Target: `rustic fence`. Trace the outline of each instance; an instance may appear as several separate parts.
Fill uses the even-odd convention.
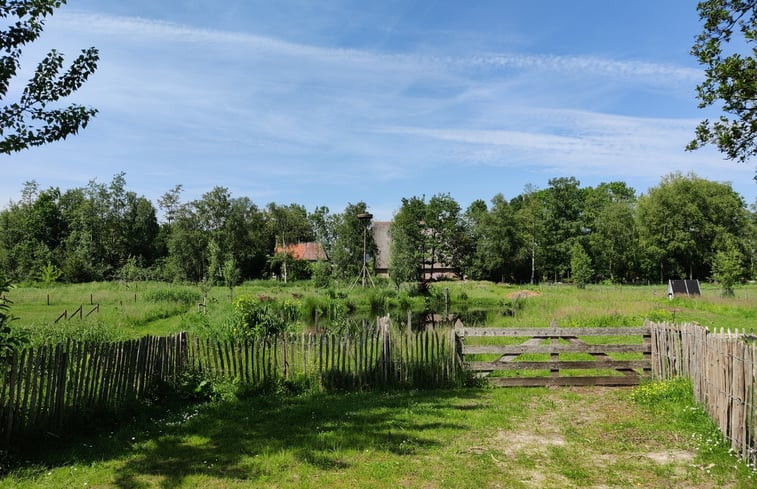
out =
[[[243,383],[256,384],[279,379],[293,379],[309,375],[323,387],[359,389],[380,386],[446,386],[458,382],[461,373],[454,350],[453,332],[449,330],[414,333],[397,333],[384,326],[354,335],[342,336],[327,334],[289,334],[236,342],[202,339],[182,333],[171,337],[146,337],[136,340],[113,343],[72,342],[23,350],[15,353],[4,370],[0,370],[0,444],[9,444],[13,438],[31,432],[58,432],[72,417],[97,410],[112,411],[145,397],[153,387],[161,383],[174,384],[187,372],[194,371],[213,378],[236,379]]]
[[[647,326],[634,328],[557,328],[461,328],[457,330],[458,351],[465,356],[465,367],[486,378],[494,386],[576,386],[599,385],[608,386],[637,385],[644,374],[650,371],[650,330]],[[496,355],[496,359],[481,360],[481,355]]]
[[[188,343],[188,366],[212,376],[234,379],[253,384],[273,378],[288,379],[315,376],[322,387],[357,389],[386,386],[439,386],[455,384],[459,375],[452,330],[436,330],[413,333],[392,332],[387,326],[350,335],[318,334],[288,334],[237,342],[191,339]]]
[[[757,465],[757,414],[756,410],[757,374],[757,346],[754,342],[755,337],[736,332],[709,332],[706,328],[696,325],[651,324],[653,374],[659,378],[689,377],[692,381],[695,399],[703,405],[730,443],[732,448],[745,461]]]

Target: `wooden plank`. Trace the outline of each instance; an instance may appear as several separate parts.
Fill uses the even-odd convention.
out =
[[[14,424],[13,426],[14,416],[14,404],[13,400],[15,391],[18,372],[18,352],[14,351],[11,361],[10,375],[9,380],[9,390],[8,404],[6,416],[6,423],[5,427],[6,431],[6,435],[5,443],[8,446],[13,432]]]
[[[550,370],[550,377],[560,377],[559,371],[559,367],[557,365],[559,362],[559,353],[551,353],[550,356],[550,361],[551,365]],[[559,345],[560,338],[551,338],[549,341],[551,345]]]
[[[61,428],[64,415],[65,403],[65,393],[66,393],[68,358],[69,353],[66,348],[62,351],[58,373],[58,377],[57,381],[58,387],[56,398],[55,407],[56,414],[54,420],[54,425],[56,429]]]
[[[592,356],[597,359],[607,361],[611,361],[612,359],[610,356],[603,352],[601,353],[591,353]],[[573,337],[565,337],[569,344],[578,345],[588,345],[580,339]],[[636,376],[639,374],[632,369],[618,368],[617,370],[625,375]],[[552,341],[556,341],[554,338]]]
[[[114,366],[110,381],[111,387],[110,392],[107,398],[106,402],[112,406],[114,406],[118,401],[120,393],[120,385],[124,362],[123,361],[123,355],[124,343],[117,343],[113,345],[115,346],[113,354],[114,358]]]
[[[466,368],[475,371],[492,371],[505,370],[509,371],[520,370],[551,370],[555,368],[559,370],[570,369],[614,369],[618,368],[637,369],[642,369],[649,366],[649,362],[644,360],[614,361],[572,361],[544,362],[530,361],[508,362],[466,362]]]
[[[534,346],[542,344],[546,339],[541,337],[537,337],[535,338],[531,338],[522,343],[521,342],[521,346]],[[501,362],[508,362],[513,361],[521,354],[518,353],[514,354],[508,354],[502,355],[498,361]],[[465,347],[464,343],[461,350],[461,354],[464,354]]]
[[[41,389],[40,382],[42,381],[41,377],[42,375],[40,371],[44,362],[44,357],[45,351],[44,346],[39,348],[38,347],[35,359],[35,363],[30,366],[34,374],[32,378],[31,391],[31,397],[29,407],[28,420],[30,424],[34,424],[36,422],[37,412],[37,399],[38,389]]]
[[[466,328],[457,329],[458,334],[467,337],[484,337],[488,336],[499,337],[545,337],[550,338],[568,336],[642,336],[649,333],[649,327],[626,327],[586,328]]]
[[[464,345],[462,353],[465,355],[474,354],[487,354],[518,355],[526,353],[542,354],[563,353],[628,353],[649,351],[649,346],[641,344],[635,345],[624,345],[607,344],[603,345],[471,345],[473,346]]]
[[[489,378],[489,383],[496,386],[503,387],[514,387],[518,386],[531,387],[558,386],[626,386],[639,384],[639,379],[625,376],[598,376],[594,377],[517,377],[509,378],[499,377]]]
[[[33,380],[31,373],[34,368],[34,351],[31,347],[28,351],[28,355],[26,367],[21,371],[26,373],[23,385],[23,399],[20,405],[19,414],[19,419],[22,430],[24,425],[29,419],[29,414],[28,403],[30,391],[31,390],[30,385]]]
[[[47,379],[44,400],[42,406],[42,422],[49,420],[52,412],[52,404],[51,397],[54,390],[54,377],[53,373],[58,362],[59,352],[59,345],[50,348],[50,358],[46,373],[47,375]]]

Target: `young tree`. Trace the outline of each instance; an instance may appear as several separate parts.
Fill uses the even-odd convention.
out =
[[[162,195],[158,200],[158,205],[165,215],[166,221],[170,224],[174,219],[181,205],[181,199],[180,195],[183,189],[183,185],[179,184]]]
[[[516,220],[520,231],[519,240],[522,245],[517,248],[521,259],[527,259],[529,266],[529,282],[534,285],[536,278],[537,263],[542,261],[546,224],[546,216],[547,212],[546,203],[547,191],[540,190],[531,184],[527,184],[522,194],[514,199],[512,203],[516,210]]]
[[[319,260],[312,267],[313,271],[312,276],[313,285],[317,288],[326,288],[330,285],[331,281],[332,273],[332,268],[331,264],[323,260]]]
[[[17,101],[8,104],[0,109],[0,153],[8,154],[28,148],[63,139],[87,126],[90,119],[98,112],[94,109],[72,104],[65,108],[56,107],[57,102],[79,89],[92,73],[96,70],[99,54],[95,47],[84,50],[63,73],[64,56],[56,50],[50,51],[40,63]],[[45,18],[53,14],[54,10],[64,4],[66,0],[19,0],[0,2],[0,15],[6,28],[0,31],[0,101],[6,101],[11,82],[19,70],[23,46],[36,40],[43,30]]]
[[[364,236],[366,241],[366,254],[374,258],[377,253],[377,247],[370,229],[372,223],[362,221],[358,216],[367,213],[367,204],[361,201],[356,204],[348,204],[345,209],[335,229],[336,238],[331,253],[330,258],[334,267],[334,273],[339,277],[346,279],[354,279],[362,272],[363,260],[363,250]]]
[[[43,284],[46,288],[50,288],[62,275],[62,271],[58,267],[54,265],[49,261],[45,266],[41,268],[39,275],[39,279]]]
[[[237,266],[236,261],[232,255],[228,255],[226,260],[224,262],[222,270],[222,274],[225,286],[229,288],[230,300],[233,299],[233,289],[239,281],[240,277],[240,271]]]
[[[342,214],[331,214],[329,208],[325,206],[319,206],[311,213],[309,213],[307,218],[315,236],[316,241],[320,243],[327,255],[331,256],[335,242],[338,236],[337,229],[341,224]]]
[[[286,206],[278,205],[272,202],[266,207],[266,221],[267,231],[270,238],[269,248],[273,263],[280,263],[282,275],[286,283],[288,270],[291,260],[286,259],[288,246],[303,241],[312,241],[314,237],[313,230],[309,221],[307,212],[304,206],[295,203]],[[276,257],[277,254],[282,256]]]
[[[735,244],[732,239],[725,239],[723,247],[714,254],[712,265],[712,271],[713,279],[720,283],[722,296],[731,298],[734,294],[733,287],[743,276],[744,269],[742,264],[743,260],[743,256],[741,252]]]
[[[593,275],[593,271],[591,267],[591,260],[581,244],[575,241],[571,250],[571,257],[570,262],[572,278],[574,282],[579,289],[584,289],[587,283],[591,281]]]
[[[486,220],[488,213],[487,203],[481,199],[477,199],[470,204],[463,215],[463,224],[465,235],[464,248],[465,246],[464,274],[472,279],[479,280],[487,278],[485,257],[477,251],[479,244],[484,237],[486,229]]]

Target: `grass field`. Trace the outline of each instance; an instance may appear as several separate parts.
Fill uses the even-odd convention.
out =
[[[717,287],[704,285],[702,297],[667,299],[665,286],[588,286],[584,291],[568,285],[547,285],[527,288],[482,282],[443,282],[434,284],[435,312],[443,312],[443,289],[449,289],[449,310],[459,314],[467,325],[544,327],[554,321],[564,327],[639,326],[647,319],[672,322],[697,322],[707,327],[755,330],[757,322],[757,285],[738,287],[734,298],[721,298]],[[199,287],[157,283],[111,283],[60,285],[53,288],[14,288],[7,296],[14,302],[12,311],[19,319],[13,324],[35,343],[66,338],[91,339],[113,339],[136,338],[147,334],[162,335],[183,331],[212,334],[215,327],[229,321],[232,311],[232,302],[228,288],[216,287],[209,290],[206,315],[197,312],[202,296]],[[406,322],[406,307],[421,312],[425,306],[424,299],[389,289],[345,289],[336,289],[353,310],[351,315],[371,321],[379,314],[390,313],[400,322]],[[297,300],[305,311],[309,304],[325,298],[329,292],[315,289],[307,282],[285,285],[279,282],[255,281],[236,287],[232,296],[268,297]],[[70,314],[81,306],[84,315],[92,310],[99,303],[99,311],[82,320],[77,317],[53,322],[65,309]],[[185,300],[166,300],[165,296],[154,298],[165,290]],[[313,322],[303,313],[302,328]],[[520,292],[521,299],[513,299]]]
[[[581,487],[710,488],[755,488],[757,474],[730,455],[703,411],[692,404],[688,385],[679,383],[645,386],[635,391],[615,388],[547,389],[524,388],[374,393],[309,394],[278,398],[235,398],[193,406],[127,424],[118,429],[75,441],[54,440],[0,480],[0,488],[248,488],[397,487],[420,488],[559,488]]]
[[[198,404],[175,404],[173,408],[144,406],[131,420],[61,438],[48,437],[45,444],[29,452],[0,455],[0,488],[82,488],[296,487],[549,488],[580,487],[757,488],[757,474],[732,457],[714,425],[692,400],[689,385],[675,382],[635,388],[529,388],[337,393],[306,393],[299,395],[254,395],[232,382],[214,385],[216,400]],[[663,286],[630,287],[590,286],[584,290],[563,286],[518,287],[479,282],[435,283],[437,300],[448,287],[451,311],[458,312],[468,325],[517,326],[545,326],[554,321],[561,326],[639,326],[647,317],[657,321],[698,322],[706,326],[755,330],[757,322],[757,286],[737,288],[735,299],[722,299],[715,287],[705,287],[701,298],[668,300]],[[53,289],[17,288],[9,292],[17,327],[35,343],[65,338],[115,339],[188,330],[212,332],[212,325],[228,321],[232,308],[228,289],[216,288],[209,291],[207,316],[196,312],[200,288],[156,283],[60,285]],[[292,299],[305,304],[326,293],[305,284],[286,285],[270,282],[250,282],[234,289],[234,294]],[[403,303],[417,311],[424,309],[424,298],[389,296],[393,302],[384,301],[384,291],[338,290],[352,305],[355,316],[373,317],[376,303]],[[84,315],[99,302],[101,310],[85,319],[53,320],[65,309],[71,311],[83,304]],[[401,320],[407,313],[396,307],[390,311]]]

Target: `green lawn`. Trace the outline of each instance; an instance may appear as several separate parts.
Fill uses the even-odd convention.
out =
[[[711,488],[716,487],[755,488],[757,475],[728,454],[701,410],[693,407],[690,398],[667,403],[657,388],[642,392],[642,402],[631,401],[629,389],[608,388],[554,389],[512,388],[506,389],[315,394],[278,398],[237,398],[194,406],[133,423],[85,439],[53,440],[40,453],[23,455],[25,461],[0,480],[0,488],[191,488],[195,487],[228,488],[269,487],[281,488],[366,487],[471,488],[662,487]]]
[[[0,488],[83,488],[297,487],[546,488],[585,487],[757,488],[757,476],[729,454],[712,423],[689,399],[684,402],[633,402],[626,388],[526,388],[350,393],[319,393],[279,398],[232,395],[237,386],[217,385],[226,400],[174,408],[172,412],[146,410],[117,429],[48,439],[39,452],[0,458],[0,470],[12,470],[0,479]],[[530,295],[511,307],[511,296],[527,288],[479,282],[435,283],[437,289],[449,288],[450,309],[461,313],[469,325],[540,327],[555,321],[559,326],[640,326],[646,317],[657,321],[698,322],[706,326],[755,330],[757,319],[757,286],[737,288],[735,299],[722,299],[715,287],[705,287],[703,298],[667,300],[665,287],[589,286],[585,291],[564,285],[529,287]],[[232,308],[228,289],[214,288],[209,293],[207,317],[197,313],[196,303],[147,300],[151,293],[167,288],[200,292],[197,287],[150,283],[130,284],[111,283],[58,286],[50,292],[50,307],[45,289],[17,288],[10,292],[17,327],[36,341],[67,337],[110,339],[209,328],[228,319]],[[251,282],[236,288],[233,293],[293,299],[303,302],[326,293],[303,284],[285,286],[270,282]],[[341,289],[358,313],[370,318],[371,291]],[[90,296],[102,309],[85,320],[74,319],[51,323],[63,309],[89,308]],[[423,308],[423,299],[412,297],[410,306]],[[407,313],[393,310],[399,320]]]

